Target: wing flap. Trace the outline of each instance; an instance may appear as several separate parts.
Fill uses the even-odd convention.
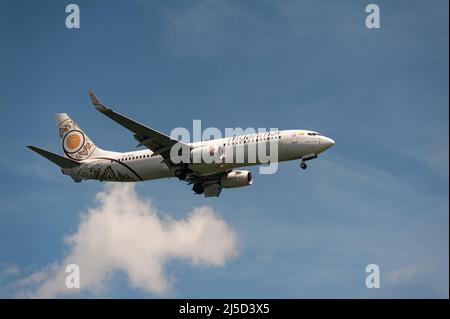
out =
[[[204,196],[207,197],[219,197],[220,194],[222,189],[222,186],[217,183],[211,183],[213,184],[208,184],[204,185]]]

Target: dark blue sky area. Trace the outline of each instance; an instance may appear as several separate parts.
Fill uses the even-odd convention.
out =
[[[252,187],[224,191],[217,200],[194,196],[189,187],[175,180],[147,181],[136,186],[139,194],[167,213],[180,219],[195,206],[210,205],[238,235],[239,254],[221,268],[197,267],[178,261],[169,262],[165,271],[175,277],[171,297],[448,297],[449,286],[448,109],[448,1],[376,1],[381,9],[381,29],[365,28],[365,2],[358,1],[103,1],[76,1],[81,10],[81,28],[73,31],[65,28],[65,1],[3,1],[0,5],[0,136],[2,151],[0,170],[0,265],[16,265],[24,275],[63,258],[68,249],[62,239],[77,230],[81,213],[94,204],[95,194],[104,188],[97,182],[74,183],[57,168],[24,147],[33,144],[62,154],[53,115],[65,111],[104,149],[131,151],[136,143],[130,133],[92,109],[87,91],[92,88],[105,104],[167,134],[175,127],[192,128],[192,119],[201,119],[204,127],[302,128],[316,130],[336,140],[336,145],[302,172],[296,162],[283,163],[275,175],[256,175]],[[111,297],[155,297],[159,295],[129,287],[125,274],[118,272]],[[369,290],[365,286],[365,265],[378,263],[382,274],[382,288]],[[0,296],[12,296],[8,287],[20,278],[0,273]]]

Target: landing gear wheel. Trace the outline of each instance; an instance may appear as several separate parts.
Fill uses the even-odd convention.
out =
[[[306,169],[307,168],[307,164],[303,162],[301,162],[300,166],[302,169]]]
[[[198,194],[202,194],[204,190],[203,186],[201,184],[197,183],[196,182],[193,186],[193,188],[192,188],[195,193]]]
[[[181,180],[185,180],[186,179],[186,175],[187,175],[185,171],[182,169],[177,169],[175,172],[175,176]]]

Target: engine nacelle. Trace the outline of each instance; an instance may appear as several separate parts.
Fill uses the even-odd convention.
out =
[[[250,171],[245,171],[233,170],[226,175],[224,176],[220,179],[220,183],[223,188],[232,188],[239,187],[248,186],[252,184],[252,175]]]

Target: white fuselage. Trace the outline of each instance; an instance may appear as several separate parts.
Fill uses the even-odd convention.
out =
[[[223,162],[189,164],[189,168],[197,175],[206,175],[241,167],[262,164],[261,160],[250,160],[249,153],[256,147],[268,147],[269,143],[277,142],[277,162],[300,159],[308,160],[315,157],[333,145],[334,141],[313,131],[303,130],[285,130],[263,133],[242,135],[207,141],[195,142],[188,145],[194,150],[204,148],[213,149],[217,153],[223,154],[223,158],[231,150],[234,155],[238,147],[243,150],[244,158],[239,161],[222,158]],[[94,157],[82,161],[80,166],[68,169],[63,169],[64,173],[71,176],[74,180],[79,181],[89,179],[105,181],[116,181],[121,182],[150,180],[154,179],[174,177],[176,167],[171,168],[165,163],[160,155],[152,156],[153,152],[149,150],[139,150],[125,153],[104,151]]]

